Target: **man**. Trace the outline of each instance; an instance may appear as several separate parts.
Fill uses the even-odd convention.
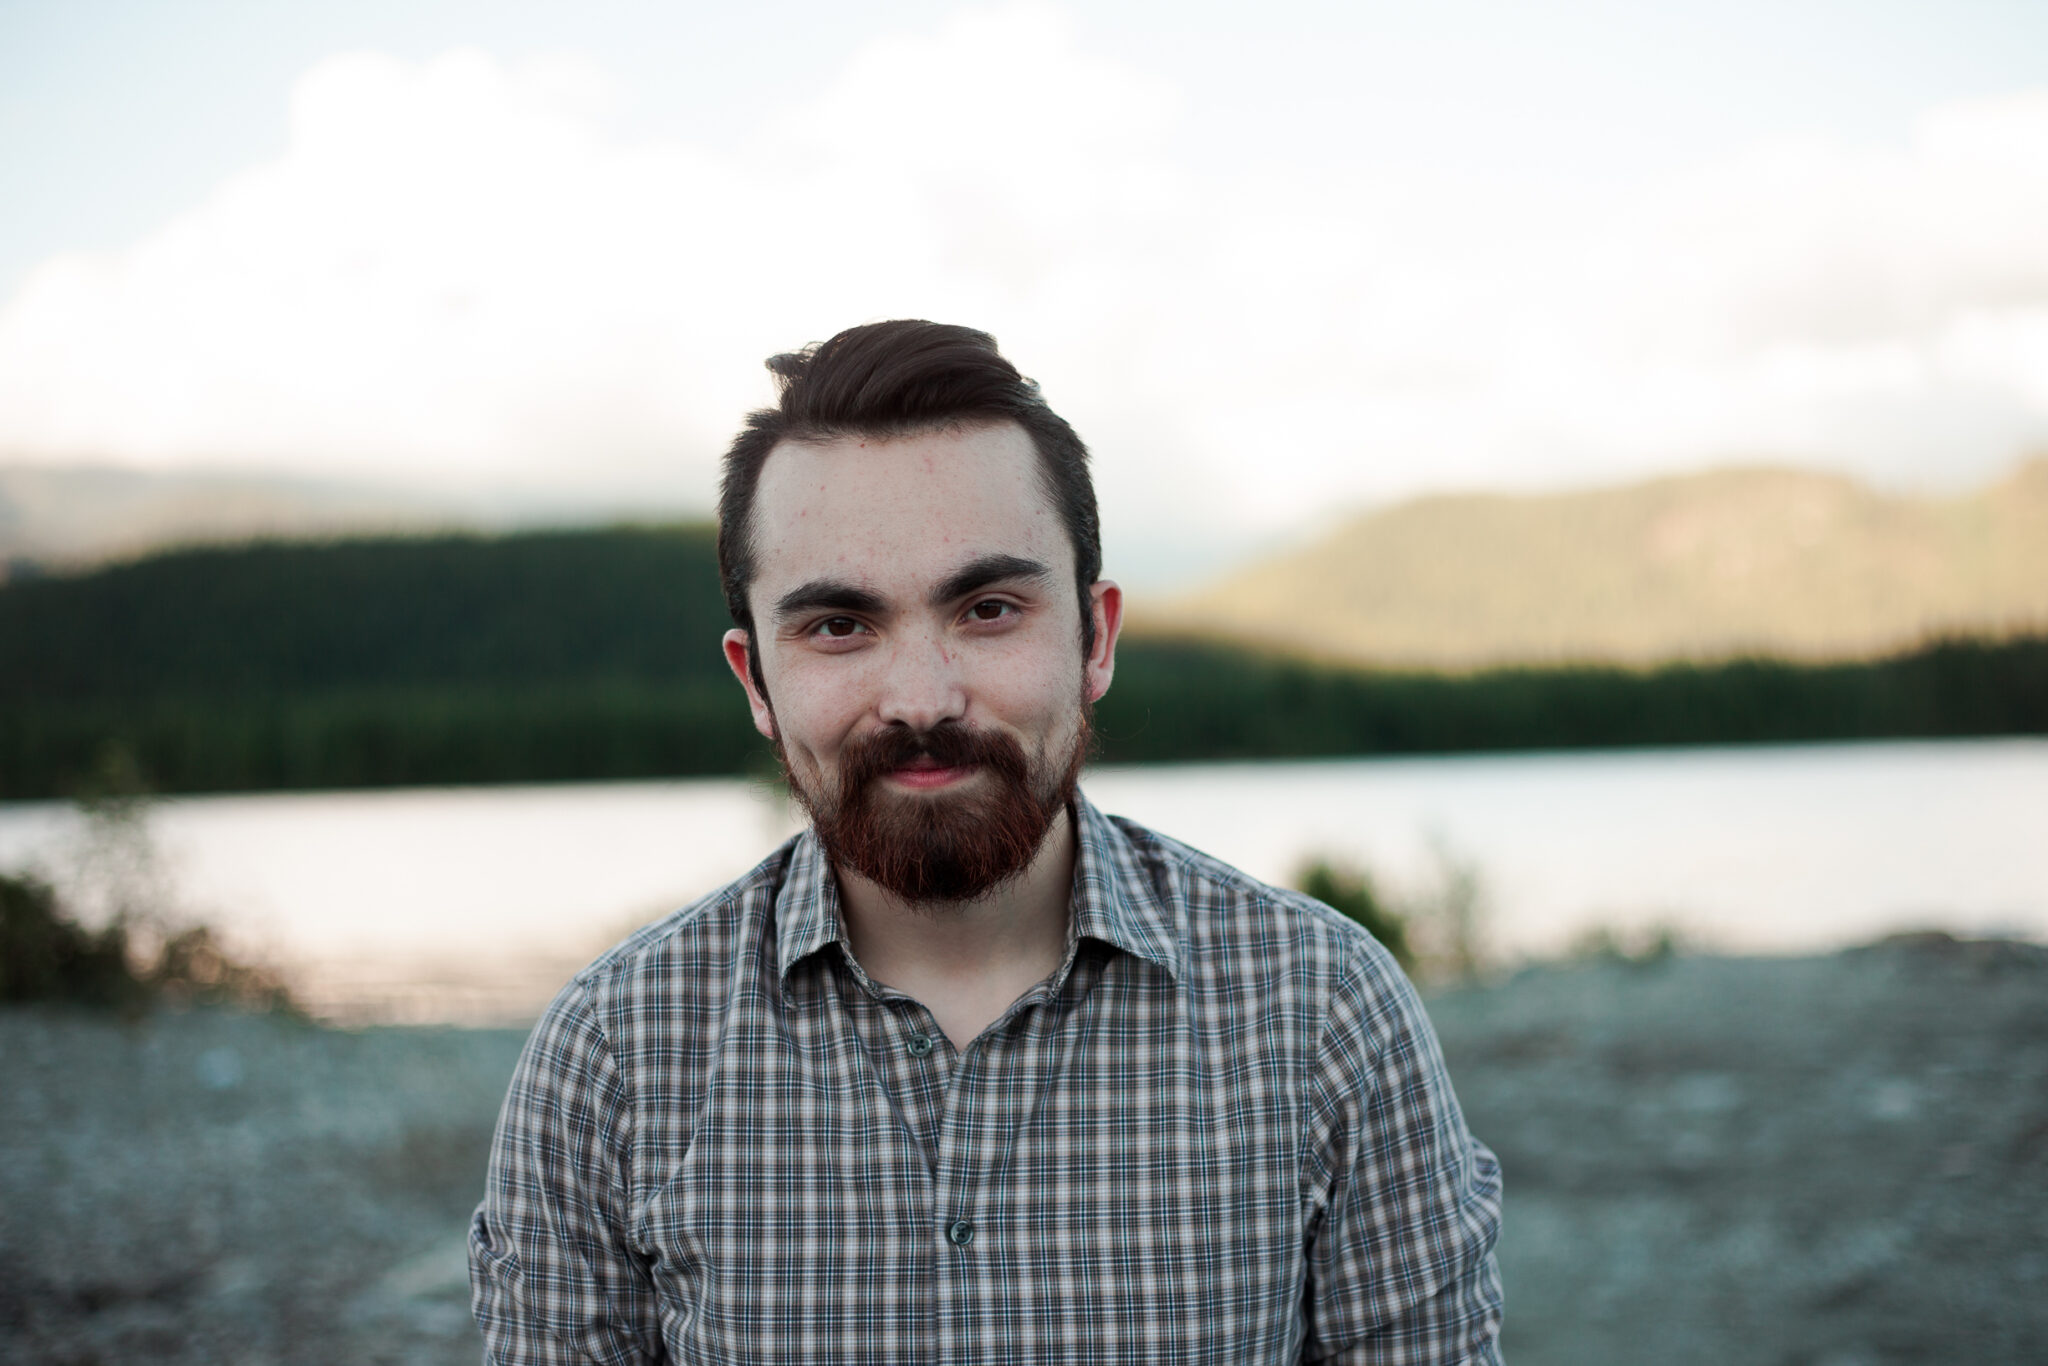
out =
[[[812,825],[739,881],[635,935],[577,976],[536,1026],[506,1101],[470,1243],[475,1309],[494,1362],[1496,1362],[1498,1166],[1468,1134],[1420,1003],[1380,945],[1332,910],[1094,809],[1076,790],[1093,704],[1111,685],[1121,592],[1103,578],[1085,447],[981,332],[922,322],[888,322],[773,360],[781,402],[752,416],[728,454],[720,510],[720,564],[734,622],[724,652]]]

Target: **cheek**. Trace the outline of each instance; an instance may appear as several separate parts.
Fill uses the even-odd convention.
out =
[[[974,691],[992,716],[1014,726],[1041,731],[1054,730],[1067,721],[1081,704],[1084,686],[1083,665],[1077,650],[1071,658],[1012,660],[1002,667],[988,669]]]
[[[817,671],[798,668],[770,674],[769,679],[777,727],[785,745],[826,756],[836,752],[863,714],[863,693],[857,685],[857,670]]]

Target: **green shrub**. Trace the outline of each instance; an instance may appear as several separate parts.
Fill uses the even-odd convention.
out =
[[[1406,972],[1415,969],[1415,957],[1409,943],[1406,919],[1383,902],[1368,874],[1355,869],[1340,869],[1321,859],[1309,863],[1296,878],[1299,890],[1339,911],[1369,931],[1396,959]]]
[[[54,890],[36,878],[0,875],[0,1002],[56,1001],[107,1008],[134,1008],[146,1002],[150,988],[130,968],[126,926],[117,922],[98,931],[88,930],[61,912]]]

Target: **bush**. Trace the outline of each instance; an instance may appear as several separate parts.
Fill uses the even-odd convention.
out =
[[[179,1005],[222,1005],[295,1014],[301,1013],[281,975],[270,969],[241,961],[225,949],[209,927],[201,925],[139,938],[158,941],[153,952],[141,952],[124,917],[95,932],[66,913],[52,887],[33,877],[0,875],[0,1003],[54,1002],[134,1012],[158,1001]]]
[[[209,927],[202,925],[181,930],[165,940],[153,964],[145,970],[144,981],[150,990],[178,1004],[226,1005],[292,1014],[302,1013],[281,976],[271,969],[241,961],[226,951]]]
[[[1297,877],[1299,890],[1339,911],[1369,931],[1396,959],[1405,971],[1412,973],[1417,963],[1408,938],[1406,919],[1383,902],[1369,876],[1361,871],[1337,868],[1322,859],[1308,864]]]
[[[35,878],[0,875],[0,1002],[58,1001],[104,1008],[137,1008],[146,1002],[151,989],[130,967],[126,925],[117,922],[97,931],[88,930],[62,913],[53,889]]]

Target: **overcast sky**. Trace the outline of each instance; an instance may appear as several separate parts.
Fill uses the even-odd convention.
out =
[[[915,314],[987,327],[1095,447],[1111,562],[1166,577],[1365,504],[1438,488],[1574,486],[1741,460],[1841,468],[1899,487],[1960,488],[2048,447],[2048,9],[2033,0],[1926,3],[1373,3],[997,5],[836,4],[101,3],[0,0],[0,460],[251,469],[575,497],[666,510],[709,507],[716,455],[744,412],[769,394],[760,358],[863,320]]]

